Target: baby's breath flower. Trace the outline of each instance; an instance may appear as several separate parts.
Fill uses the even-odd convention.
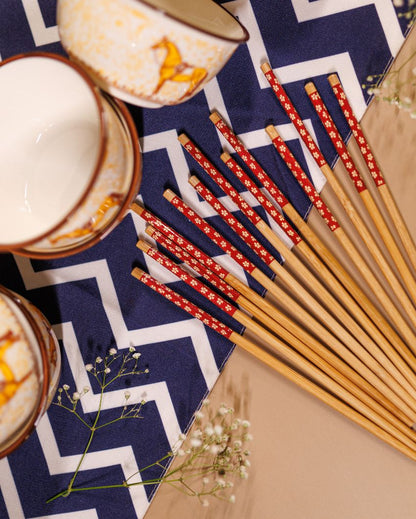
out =
[[[97,356],[95,360],[96,363],[99,364],[103,362],[103,359],[99,356]]]
[[[223,431],[223,427],[221,425],[217,424],[214,427],[214,431],[217,436],[221,435]]]
[[[136,347],[130,346],[129,348],[129,352],[132,353],[134,353],[136,351],[135,348]]]
[[[115,348],[111,348],[109,351],[109,355],[113,356],[117,354],[117,349]]]
[[[201,446],[202,445],[202,441],[198,438],[191,438],[190,443],[192,447],[196,448]]]
[[[132,357],[137,360],[138,359],[141,357],[141,353],[137,352],[133,353]]]
[[[232,494],[229,498],[229,502],[233,504],[236,502],[236,498],[234,494]]]
[[[129,399],[131,395],[130,391],[126,390],[124,393],[124,396],[127,401]]]
[[[207,425],[204,430],[205,434],[208,436],[212,436],[214,433],[214,427],[213,429],[212,424],[207,424]]]
[[[65,391],[69,390],[70,386],[68,384],[64,384],[63,387],[63,388]]]
[[[105,367],[104,373],[108,374],[109,372],[110,374],[111,370],[108,366],[106,369]]]
[[[93,369],[93,365],[89,363],[90,364],[86,364],[85,367],[86,371],[89,372]]]
[[[74,392],[72,396],[72,398],[75,402],[76,401],[80,399],[80,393],[78,392]]]
[[[226,414],[227,414],[228,410],[228,409],[223,403],[218,410],[218,414],[222,416]]]
[[[214,444],[210,446],[210,451],[213,455],[217,455],[220,451],[220,447],[216,444]]]

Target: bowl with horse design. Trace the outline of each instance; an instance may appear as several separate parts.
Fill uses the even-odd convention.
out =
[[[219,72],[241,43],[248,41],[248,32],[226,9],[210,0],[111,0],[58,0],[57,17],[59,32],[62,44],[70,57],[85,69],[98,85],[112,95],[135,105],[153,108],[168,105],[174,105],[188,100],[196,94]]]

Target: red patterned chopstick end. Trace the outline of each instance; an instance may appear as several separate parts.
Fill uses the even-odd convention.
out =
[[[151,276],[146,273],[142,273],[140,277],[140,281],[147,286],[148,286],[161,295],[205,324],[226,338],[230,338],[233,333],[233,330],[215,318],[166,286],[159,282]]]

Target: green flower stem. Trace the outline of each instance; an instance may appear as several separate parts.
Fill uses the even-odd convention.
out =
[[[97,425],[101,412],[105,382],[106,375],[104,372],[101,386],[101,390],[98,409],[96,415],[95,419],[92,426],[89,426],[90,430],[90,435],[86,446],[79,462],[74,473],[64,494],[67,496],[73,491],[73,485],[81,467],[83,462],[92,442],[94,436],[97,429]]]
[[[97,486],[85,487],[72,487],[68,494],[67,490],[65,490],[48,499],[45,503],[49,503],[61,497],[68,497],[70,493],[77,492],[94,490],[98,490],[120,488],[127,488],[135,486],[150,485],[154,485],[158,484],[162,482],[162,480],[168,483],[183,482],[179,479],[171,480],[166,480],[162,478],[157,478],[133,483],[129,483],[125,482],[118,484]]]
[[[72,408],[67,407],[62,404],[54,402],[52,402],[52,404],[62,408],[73,414],[89,429],[92,427]]]

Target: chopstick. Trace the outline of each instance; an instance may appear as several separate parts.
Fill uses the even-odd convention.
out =
[[[352,279],[346,272],[343,280],[345,285],[354,297],[356,301],[361,301],[364,308],[367,314],[372,320],[366,320],[362,323],[366,328],[378,342],[388,356],[406,377],[410,383],[414,384],[414,371],[410,369],[409,365],[416,367],[415,363],[416,359],[409,349],[390,325],[366,296],[359,286]],[[330,210],[317,192],[313,184],[308,178],[286,144],[278,133],[274,126],[269,125],[266,130],[275,148],[287,165],[290,170],[321,216],[325,221],[331,231],[335,231],[340,226]],[[411,336],[413,332],[406,325],[407,335]],[[358,316],[360,316],[359,309],[354,309]],[[353,308],[355,308],[354,303],[350,303]],[[401,357],[396,353],[396,350],[400,353]],[[387,343],[386,337],[391,342]],[[378,329],[373,323],[377,323]],[[408,364],[403,361],[402,358],[406,360]]]
[[[416,460],[416,454],[414,446],[410,447],[407,437],[401,438],[405,441],[398,440],[397,436],[401,437],[400,432],[396,430],[385,420],[369,410],[359,401],[354,402],[360,410],[373,415],[371,420],[367,418],[326,391],[254,343],[234,331],[212,316],[138,268],[134,268],[132,273],[134,277],[190,314],[258,359],[320,400],[350,419],[410,458]],[[351,396],[328,377],[324,376],[325,381],[336,391],[350,401]],[[299,356],[302,365],[309,367],[303,359]],[[374,421],[382,424],[382,426],[376,425]]]
[[[416,301],[416,282],[384,219],[362,176],[360,174],[342,138],[314,84],[310,82],[305,85],[305,89],[321,121],[324,128],[331,140],[342,162],[350,177],[355,188],[367,209],[368,215],[374,223],[379,234],[402,278],[402,286],[406,287],[410,296]],[[370,243],[368,248],[372,249],[374,243]],[[390,272],[386,271],[386,278]],[[361,226],[361,221],[357,223]]]
[[[337,75],[332,73],[328,78],[329,82],[356,141],[360,151],[367,165],[367,167],[375,184],[400,238],[409,260],[415,270],[416,268],[416,246],[410,234],[407,226],[376,160],[367,140],[348,100]]]
[[[332,310],[337,317],[346,325],[360,342],[374,358],[390,372],[409,393],[413,395],[416,384],[415,375],[403,361],[384,337],[370,321],[355,302],[314,254],[307,245],[301,249],[304,259],[311,262],[317,271],[326,272],[325,279],[334,291],[350,308],[354,317],[361,317],[361,321],[376,335],[378,345],[371,339],[337,301],[304,266],[286,245],[281,241],[258,215],[242,198],[239,194],[207,158],[186,135],[182,134],[178,138],[184,147],[205,171],[217,184],[233,200],[243,213],[296,271]],[[322,312],[322,308],[317,306],[316,301],[310,298],[298,285],[297,281],[277,263],[273,259],[250,234],[245,228],[214,196],[196,177],[191,177],[190,182],[203,198],[208,201],[232,229],[248,243],[286,284],[309,301],[309,307],[315,312]],[[279,213],[235,162],[230,158],[227,162],[242,182],[280,224],[282,217]],[[343,341],[368,365],[374,365],[367,355],[362,358],[362,349],[354,342],[351,348],[351,340]],[[282,227],[299,247],[302,240],[289,224]],[[244,149],[241,143],[240,149]],[[331,220],[337,223],[335,219]]]
[[[342,344],[340,338],[333,335],[292,298],[272,281],[237,249],[211,226],[199,215],[182,201],[175,193],[168,189],[164,193],[164,197],[188,219],[225,252],[231,256],[245,270],[275,297],[288,308],[296,313],[310,329],[324,337],[327,344],[331,343],[331,347],[345,360],[384,395],[388,395],[388,399],[414,421],[416,413],[408,402],[414,400],[411,396],[403,391],[392,376],[388,375],[382,366],[372,363],[375,373]],[[320,312],[325,314],[325,324],[332,327],[342,338],[348,340],[350,345],[356,343],[355,339],[334,319],[321,307]],[[367,352],[360,351],[361,356]],[[391,389],[390,385],[396,389]],[[383,377],[382,381],[379,376]]]
[[[338,387],[329,385],[327,375],[337,382],[342,379],[340,385],[347,388],[347,392],[338,395],[356,408],[357,404],[355,397],[349,399],[348,391],[353,397],[352,392],[357,391],[349,380],[345,378],[323,359],[317,355],[306,345],[292,336],[284,334],[290,341],[290,345],[295,347],[298,353],[289,348],[286,344],[272,335],[268,331],[226,300],[176,264],[145,241],[139,239],[137,247],[211,302],[257,336],[266,344],[293,364],[299,369],[305,372],[317,382],[324,385],[330,390]],[[267,316],[258,311],[258,315],[266,320],[267,325],[274,325]],[[368,417],[373,418],[374,409],[370,410],[370,417],[366,406],[361,411]],[[416,443],[411,442],[406,438],[408,445],[416,447]],[[381,413],[385,416],[385,411],[380,405]],[[403,441],[403,434],[399,439]],[[279,335],[281,331],[279,326]]]
[[[374,294],[386,310],[406,340],[409,347],[416,352],[415,340],[415,336],[398,310],[361,255],[358,250],[341,227],[338,227],[333,233],[345,250],[371,288]],[[272,88],[276,95],[277,99],[291,119],[292,122],[298,131],[300,136],[308,148],[318,165],[325,174],[328,179],[331,178],[336,189],[339,184],[334,175],[331,169],[303,123],[299,115],[268,64],[264,63],[261,67]],[[410,317],[415,312],[405,293],[406,303],[406,308],[402,308]],[[340,185],[342,191],[339,195],[347,208],[351,206],[346,196],[343,195],[343,190]],[[356,212],[354,212],[348,211],[356,222]]]
[[[333,321],[329,324],[327,312],[315,299],[300,286],[296,279],[279,264],[273,258],[236,218],[225,208],[213,194],[197,177],[193,176],[189,179],[191,184],[197,191],[216,211],[221,218],[260,256],[285,283],[295,293],[318,315],[322,317],[330,329],[340,338],[339,328],[334,328]],[[325,301],[331,307],[337,306],[337,316],[342,320],[343,324],[349,327],[349,331],[361,340],[360,344],[350,338],[343,341],[358,358],[384,380],[398,394],[402,394],[402,388],[410,394],[414,393],[414,389],[401,374],[396,367],[378,347],[358,326],[350,316],[328,292]],[[409,406],[415,403],[413,396],[408,401],[404,394],[403,399],[409,402]],[[384,372],[388,373],[393,378],[387,377]],[[367,352],[362,348],[361,343],[366,348]],[[384,368],[380,372],[380,366]],[[226,188],[223,182],[222,187]]]
[[[177,245],[164,235],[150,226],[146,227],[146,233],[170,252],[178,259],[186,264],[229,297],[242,308],[248,311],[256,320],[265,325],[274,333],[322,369],[322,361],[316,361],[316,356],[309,352],[314,352],[333,368],[327,372],[331,377],[374,410],[383,416],[411,439],[415,439],[415,431],[409,428],[412,424],[399,412],[392,413],[378,403],[370,394],[376,391],[366,381],[337,356],[327,349],[314,337],[248,287],[245,291],[247,297],[243,296],[240,292],[221,279],[201,262],[194,258],[186,251]],[[226,275],[228,279],[233,282],[231,273]],[[309,346],[307,354],[305,356],[305,345]],[[195,252],[200,257],[199,250],[195,247]],[[396,418],[401,415],[401,419]]]

